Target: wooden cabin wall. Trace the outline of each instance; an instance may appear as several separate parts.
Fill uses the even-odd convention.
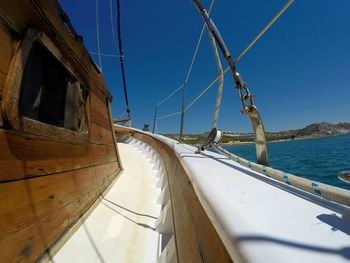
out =
[[[67,141],[64,137],[60,140],[24,133],[14,129],[7,123],[4,118],[0,117],[0,262],[32,262],[38,259],[71,226],[76,222],[113,180],[121,170],[121,166],[118,156],[108,104],[111,99],[102,77],[91,63],[89,55],[80,40],[76,39],[67,29],[63,23],[54,0],[0,0],[0,104],[4,103],[3,98],[4,84],[8,76],[14,73],[10,71],[11,60],[27,28],[34,28],[45,33],[56,46],[66,57],[74,71],[86,82],[90,90],[88,100],[88,141],[84,143],[78,143]]]

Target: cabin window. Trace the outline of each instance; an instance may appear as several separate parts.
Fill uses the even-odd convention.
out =
[[[83,131],[86,129],[85,124],[85,106],[87,95],[87,90],[45,47],[38,43],[34,43],[29,53],[24,70],[20,89],[19,110],[20,115],[37,121],[75,131]]]
[[[81,66],[67,54],[65,50],[60,50],[45,33],[32,28],[27,30],[21,42],[12,59],[10,71],[15,74],[8,74],[4,86],[2,109],[2,115],[7,123],[7,127],[12,128],[20,132],[76,143],[83,143],[88,141],[89,119],[90,110],[89,107],[89,90],[83,78],[86,75],[79,75],[74,71]],[[83,70],[80,73],[84,74]]]

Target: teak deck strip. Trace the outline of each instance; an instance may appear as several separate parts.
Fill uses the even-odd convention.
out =
[[[173,150],[170,146],[163,142],[148,135],[119,126],[115,128],[117,135],[127,134],[140,140],[144,141],[155,149],[163,158],[166,168],[169,185],[174,224],[174,230],[178,262],[232,262],[232,261],[224,245],[202,205],[184,168]]]

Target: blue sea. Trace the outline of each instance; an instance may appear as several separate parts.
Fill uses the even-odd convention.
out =
[[[350,171],[350,134],[344,135],[326,137],[279,142],[272,142],[268,144],[268,150],[270,165],[272,167],[298,176],[350,190],[350,184],[347,184],[338,179],[337,174],[342,171]],[[256,161],[255,144],[244,144],[246,145],[224,146],[228,151],[251,161]]]

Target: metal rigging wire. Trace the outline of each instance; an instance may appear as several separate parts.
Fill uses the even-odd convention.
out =
[[[100,50],[100,46],[99,31],[99,0],[96,0],[96,33],[97,47],[98,51],[97,51],[99,62],[99,66],[102,72],[102,62]]]
[[[95,55],[99,55],[100,53],[101,56],[110,57],[120,57],[120,55],[113,54],[101,53],[96,52],[92,51],[89,51],[89,53]]]
[[[198,52],[198,51],[203,35],[206,25],[204,22],[201,32],[201,33],[196,46],[195,51],[193,55],[192,59],[186,78],[184,82],[183,96],[182,101],[182,106],[181,115],[180,128],[179,141],[181,141],[183,133],[184,125],[184,114],[186,110],[185,109],[187,87],[187,83],[192,70],[193,65]],[[209,11],[209,15],[210,13],[214,3],[214,0],[212,0],[210,6]]]
[[[118,50],[118,46],[115,34],[114,24],[113,13],[113,0],[110,0],[110,20],[112,33],[114,46],[115,46],[116,50]]]
[[[186,77],[184,82],[187,83],[189,78],[192,71],[193,65],[195,61],[199,48],[204,32],[205,28],[206,28],[206,24],[204,23],[201,31],[200,36],[197,43],[192,59],[191,63],[188,70]],[[210,5],[208,13],[210,14],[211,11],[214,4],[214,0],[212,0]]]
[[[180,130],[181,130],[183,129],[183,121],[185,109],[185,104],[186,86],[191,73],[199,48],[204,32],[206,25],[204,22],[198,41],[197,42],[197,43],[190,65],[188,69],[184,83],[176,89],[169,95],[159,103],[156,104],[156,105],[153,128],[153,133],[154,133],[156,122],[156,120],[178,115],[179,114],[181,114],[181,126]],[[184,88],[183,95],[183,99],[182,110],[183,111],[170,114],[164,115],[160,117],[157,117],[158,106],[159,106],[163,103],[180,90],[182,89],[180,88]],[[209,12],[210,12],[213,6],[214,2],[214,0],[212,0],[210,5]],[[180,135],[182,132],[180,131]]]
[[[182,84],[177,88],[170,94],[160,102],[156,104],[159,106],[162,104],[175,94],[181,89],[183,88],[184,84]]]
[[[250,49],[262,36],[276,21],[286,10],[291,4],[292,4],[293,0],[288,0],[288,1],[280,10],[269,22],[259,33],[249,44],[232,62],[237,63]],[[185,107],[185,111],[186,111],[196,103],[200,97],[202,97],[218,80],[230,70],[230,69],[229,65],[222,73],[218,75],[216,79],[215,79],[204,88],[188,105],[189,106]],[[174,113],[168,114],[157,118],[157,120],[178,115],[182,113],[180,112],[176,112]]]
[[[161,116],[155,119],[158,120],[170,117],[174,116],[179,115],[182,113],[180,112],[176,112],[174,113],[168,114]]]

